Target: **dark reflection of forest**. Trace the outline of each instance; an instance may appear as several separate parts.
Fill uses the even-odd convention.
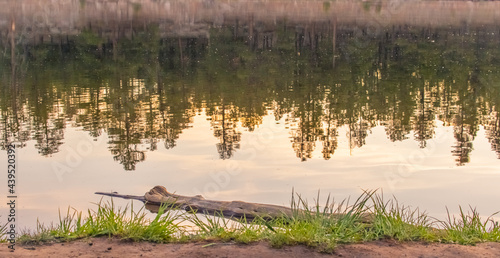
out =
[[[467,164],[479,126],[483,126],[492,149],[500,156],[500,35],[497,28],[478,28],[434,29],[399,26],[383,31],[373,31],[320,23],[292,27],[279,23],[275,25],[233,26],[211,29],[209,38],[202,37],[162,38],[157,26],[151,25],[121,35],[89,30],[76,37],[41,38],[39,42],[25,43],[19,38],[13,50],[10,38],[1,38],[0,81],[0,141],[3,148],[12,141],[24,143],[33,139],[40,154],[46,156],[56,153],[64,141],[64,132],[67,125],[83,127],[93,138],[107,132],[110,154],[128,170],[134,170],[137,163],[146,160],[146,151],[174,148],[179,135],[192,125],[192,118],[203,110],[210,119],[213,134],[219,141],[216,146],[220,159],[230,159],[239,147],[242,129],[252,131],[261,124],[264,116],[272,112],[277,120],[284,118],[290,128],[291,146],[300,160],[310,159],[315,148],[321,148],[324,159],[330,159],[335,153],[339,137],[348,137],[351,148],[362,147],[373,126],[383,125],[390,141],[415,140],[424,149],[428,140],[435,136],[436,122],[452,126],[456,143],[451,149],[457,165]],[[338,129],[344,126],[349,129],[347,136],[339,135]]]

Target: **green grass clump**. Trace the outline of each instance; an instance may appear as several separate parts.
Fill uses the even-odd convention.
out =
[[[51,234],[51,230],[47,227],[46,227],[41,223],[37,220],[37,228],[35,233],[32,233],[28,232],[24,233],[19,237],[17,241],[21,243],[28,244],[38,244],[48,242],[56,241],[57,239],[52,235]]]
[[[385,239],[383,238],[394,239],[400,241],[423,241],[430,242],[437,241],[437,231],[432,227],[432,223],[430,219],[426,214],[419,211],[419,209],[411,209],[411,207],[403,206],[398,203],[396,199],[393,199],[386,202],[380,194],[373,197],[373,209],[374,219],[370,229],[367,233],[367,239]]]
[[[261,220],[249,221],[245,219],[235,221],[222,217],[221,212],[220,216],[201,215],[193,214],[191,216],[188,220],[194,224],[197,228],[196,237],[198,239],[206,239],[226,241],[234,241],[239,243],[246,244],[262,240],[263,229],[262,227]]]
[[[134,212],[132,207],[129,212],[128,206],[123,209],[115,207],[113,201],[102,204],[98,203],[97,211],[88,210],[87,218],[82,219],[82,213],[75,210],[71,212],[69,207],[65,217],[59,216],[59,224],[48,227],[38,223],[37,230],[34,234],[24,234],[18,239],[22,243],[39,243],[57,240],[62,241],[67,241],[90,237],[98,237],[102,236],[115,237],[127,240],[140,241],[146,241],[164,243],[179,240],[184,233],[183,229],[179,224],[182,220],[181,216],[169,211],[167,206],[162,206],[153,220],[147,219],[142,207],[139,212]]]
[[[466,213],[463,211],[462,207],[458,207],[460,211],[459,218],[451,217],[447,208],[448,217],[447,221],[441,221],[442,224],[447,233],[443,238],[443,242],[459,243],[457,244],[472,245],[481,242],[500,242],[500,228],[499,223],[494,221],[491,217],[499,213],[495,213],[483,221],[475,208],[470,207],[470,211]]]
[[[500,242],[500,225],[492,219],[497,212],[483,221],[475,209],[467,213],[460,208],[458,219],[449,215],[447,221],[438,221],[415,209],[399,204],[395,198],[388,201],[374,191],[366,191],[351,204],[348,199],[337,203],[328,196],[325,205],[320,205],[319,197],[312,206],[299,195],[293,194],[291,203],[292,215],[272,219],[256,218],[251,221],[225,219],[221,213],[216,216],[177,212],[169,206],[161,206],[154,219],[149,219],[143,207],[138,212],[134,212],[132,207],[123,209],[116,207],[113,202],[99,203],[96,211],[89,210],[85,217],[79,211],[68,209],[65,216],[60,216],[58,224],[47,227],[39,222],[35,233],[25,233],[17,239],[22,243],[39,243],[51,241],[67,241],[84,238],[104,236],[136,241],[147,241],[161,243],[185,241],[189,240],[230,241],[246,244],[258,241],[267,241],[274,247],[300,244],[315,248],[322,252],[332,252],[337,245],[385,239],[391,239],[399,241],[413,241],[436,242],[465,244],[469,245],[481,242]],[[187,224],[195,226],[190,229]]]
[[[330,202],[330,195],[323,207],[319,205],[319,196],[314,206],[310,208],[306,200],[299,195],[297,201],[292,197],[292,204],[293,216],[274,220],[267,224],[269,230],[265,236],[273,247],[280,247],[284,245],[291,245],[302,244],[310,247],[314,247],[323,252],[332,252],[338,243],[349,243],[361,241],[366,225],[363,221],[365,213],[368,211],[367,203],[375,192],[364,192],[355,202],[353,205],[349,205],[349,201],[345,200],[337,204],[334,201]]]

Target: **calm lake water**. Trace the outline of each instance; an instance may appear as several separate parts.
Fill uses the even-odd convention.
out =
[[[322,198],[330,194],[338,200],[359,196],[363,190],[380,189],[388,200],[393,195],[403,204],[419,207],[438,219],[445,218],[447,206],[455,214],[459,205],[476,207],[483,216],[499,211],[500,148],[500,3],[394,1],[372,2],[315,1],[299,2],[148,1],[126,2],[64,1],[60,4],[34,0],[21,3],[3,3],[0,18],[0,140],[2,151],[0,181],[2,185],[0,219],[3,223],[8,213],[7,145],[16,144],[16,166],[17,225],[34,230],[37,219],[47,224],[58,219],[58,208],[64,213],[70,205],[79,211],[94,207],[101,198],[96,191],[141,195],[156,185],[164,185],[169,191],[184,195],[201,194],[210,199],[232,200],[289,205],[292,189],[312,201],[319,191]],[[115,200],[116,205],[125,206],[129,201]]]

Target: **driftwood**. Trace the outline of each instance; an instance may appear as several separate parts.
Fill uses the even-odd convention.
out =
[[[291,208],[277,205],[255,203],[251,203],[240,201],[224,201],[208,200],[200,195],[192,196],[187,196],[177,195],[169,192],[162,186],[156,186],[143,196],[121,195],[117,193],[110,193],[96,192],[95,194],[105,195],[107,196],[138,200],[144,202],[147,209],[153,212],[157,212],[160,205],[167,205],[168,208],[172,208],[184,210],[188,212],[222,216],[233,219],[245,219],[250,222],[256,218],[261,218],[267,220],[282,217],[290,217],[295,213]],[[367,222],[371,220],[371,216],[363,216],[362,221]],[[346,214],[337,213],[339,214],[330,214],[333,216],[340,217]]]

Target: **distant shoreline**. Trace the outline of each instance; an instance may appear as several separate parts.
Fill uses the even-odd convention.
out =
[[[11,30],[11,23],[15,22],[17,31],[32,35],[38,34],[67,35],[78,34],[82,29],[90,24],[95,28],[104,28],[126,26],[142,26],[146,23],[158,23],[163,25],[162,29],[190,30],[198,24],[209,24],[216,26],[233,23],[237,21],[241,24],[258,23],[274,23],[278,20],[285,20],[289,23],[320,23],[324,22],[371,27],[385,27],[397,25],[447,27],[495,26],[500,24],[500,2],[490,1],[378,1],[371,2],[365,1],[277,0],[252,1],[214,0],[187,0],[183,1],[173,0],[77,0],[57,1],[35,0],[14,1],[2,0],[0,4],[0,33],[4,34]]]

